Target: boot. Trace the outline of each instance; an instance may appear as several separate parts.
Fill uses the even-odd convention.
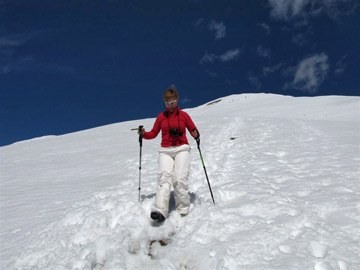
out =
[[[156,211],[152,211],[151,214],[151,219],[152,219],[160,223],[163,223],[165,220],[165,218],[160,212]]]

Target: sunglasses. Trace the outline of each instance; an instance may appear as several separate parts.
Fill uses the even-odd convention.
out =
[[[177,100],[172,100],[174,101],[166,102],[165,101],[165,105],[169,106],[167,105],[173,105],[177,103]]]

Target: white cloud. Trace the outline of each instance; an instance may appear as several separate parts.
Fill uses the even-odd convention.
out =
[[[218,73],[207,70],[206,72],[211,76],[215,78],[215,77],[219,77],[219,74]]]
[[[284,20],[286,21],[297,17],[298,18],[306,19],[306,18],[315,16],[323,12],[332,18],[335,19],[340,16],[347,15],[354,12],[359,5],[358,0],[268,0],[269,5],[271,9],[270,13],[272,18],[279,20]]]
[[[225,37],[226,33],[226,26],[222,23],[224,22],[219,22],[219,23],[214,20],[212,20],[209,25],[209,30],[210,30],[215,32],[215,39],[217,39],[217,40]]]
[[[329,70],[328,57],[325,53],[315,55],[311,56],[304,59],[298,64],[293,81],[292,80],[291,86],[295,88],[311,94],[317,93],[318,89],[321,84],[325,79],[327,75]]]
[[[19,71],[25,68],[34,61],[34,57],[29,55],[18,56],[16,52],[17,47],[24,45],[28,40],[35,38],[40,35],[46,32],[46,30],[38,31],[22,34],[3,36],[0,37],[0,74],[7,74],[14,71]]]
[[[227,79],[224,81],[229,85],[233,85],[238,84],[238,81],[235,81]]]
[[[9,47],[19,46],[23,44],[23,42],[19,40],[13,40],[4,38],[0,38],[0,48]]]
[[[14,37],[0,37],[0,48],[8,47],[12,47],[19,46],[25,43],[26,39],[26,37],[22,36],[18,36]]]
[[[264,23],[260,23],[259,26],[263,28],[267,34],[268,35],[272,34],[271,33],[271,27],[268,25]]]
[[[202,23],[204,20],[204,18],[201,18],[197,20],[194,24],[195,27],[199,27]]]
[[[256,90],[259,90],[260,89],[262,85],[260,79],[257,77],[251,74],[249,74],[248,79],[251,85],[255,87]]]
[[[348,15],[352,13],[358,8],[360,4],[358,0],[323,0],[319,2],[322,2],[323,8],[328,15],[333,19],[335,19],[341,16]]]
[[[202,64],[213,63],[216,59],[220,58],[214,54],[206,52],[204,56],[201,58],[199,62]]]
[[[257,54],[262,57],[267,58],[271,58],[271,50],[267,48],[263,47],[261,45],[257,47]]]
[[[200,59],[199,63],[202,64],[207,64],[215,62],[217,60],[224,62],[226,62],[234,60],[238,58],[241,53],[241,50],[238,48],[234,49],[232,49],[227,51],[219,56],[212,53],[210,53],[206,52],[204,56]]]
[[[190,98],[184,97],[186,98],[182,98],[181,101],[182,104],[186,104],[191,102],[192,100]]]
[[[11,71],[11,67],[8,65],[4,66],[0,66],[0,74],[6,74],[10,72]]]
[[[0,37],[0,74],[4,75],[16,70],[20,70],[30,60],[26,57],[22,57],[24,58],[14,56],[14,48],[20,46],[25,43],[27,39],[27,35],[15,35],[11,36],[6,36]]]
[[[33,62],[33,57],[29,56],[24,56],[26,57],[21,57],[5,65],[0,65],[0,74],[7,74],[14,71],[20,71],[24,69],[26,67]]]
[[[346,68],[345,60],[347,57],[347,55],[343,56],[336,64],[335,67],[334,72],[336,75],[340,75],[344,73]]]
[[[279,64],[272,66],[264,67],[263,70],[263,74],[265,77],[272,73],[276,72],[278,70],[284,65],[283,63],[279,63]]]
[[[7,36],[1,36],[0,39],[0,48],[9,47],[13,47],[20,46],[27,42],[29,40],[37,37],[48,31],[46,30],[41,30],[32,32],[29,33],[19,34]]]
[[[294,35],[293,34],[292,41],[292,42],[300,46],[301,46],[305,45],[309,43],[307,39],[306,38],[304,33],[299,33]]]
[[[236,49],[229,50],[220,56],[221,61],[225,62],[233,60],[237,58],[240,54],[240,49],[236,48]]]
[[[272,9],[271,12],[271,16],[276,19],[283,20],[288,20],[289,18],[301,15],[304,11],[305,7],[309,4],[310,0],[269,0],[269,4]]]

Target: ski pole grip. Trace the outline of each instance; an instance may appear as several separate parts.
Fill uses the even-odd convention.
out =
[[[141,147],[142,145],[142,134],[141,134],[143,127],[143,125],[140,125],[138,129],[139,133],[140,131],[139,137],[139,141]]]
[[[198,136],[195,138],[194,138],[196,141],[199,148],[200,142],[200,135],[198,131],[194,128],[192,131],[195,132],[193,131],[197,131],[198,132]]]

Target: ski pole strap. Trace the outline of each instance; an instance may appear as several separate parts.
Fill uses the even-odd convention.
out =
[[[200,137],[199,137],[195,138],[195,139],[197,143],[198,149],[201,149],[199,148],[200,146]]]

